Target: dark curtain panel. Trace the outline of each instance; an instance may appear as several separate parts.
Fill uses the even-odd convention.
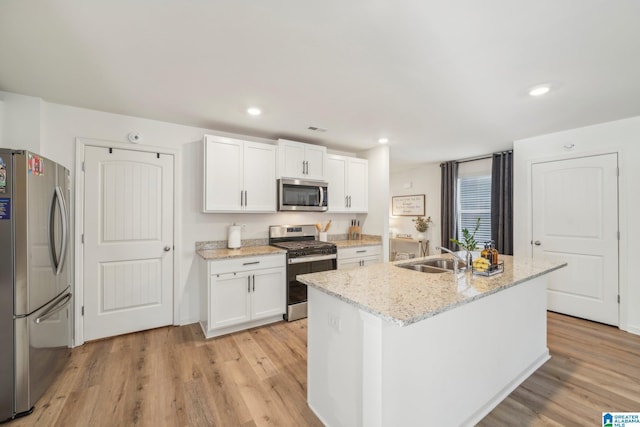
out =
[[[457,228],[456,197],[457,177],[458,163],[455,161],[449,161],[441,164],[441,242],[441,246],[453,250],[457,250],[456,245],[450,241],[450,238],[457,238]]]
[[[491,214],[491,222],[492,238],[495,242],[496,248],[500,254],[513,255],[513,151],[493,153],[492,162],[492,181]]]

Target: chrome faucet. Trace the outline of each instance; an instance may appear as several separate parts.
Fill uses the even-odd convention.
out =
[[[447,248],[439,246],[434,249],[446,252],[450,254],[455,258],[463,263],[467,269],[471,269],[471,252],[469,251],[466,252],[466,260]],[[457,262],[456,265],[457,267]]]

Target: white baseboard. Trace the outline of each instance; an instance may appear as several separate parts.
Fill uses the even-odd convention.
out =
[[[628,332],[636,335],[640,335],[640,326],[628,326],[626,330]]]

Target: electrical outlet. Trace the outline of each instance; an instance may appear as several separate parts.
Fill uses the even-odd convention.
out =
[[[333,314],[329,314],[329,324],[332,329],[339,333],[341,332],[341,320],[339,316]]]

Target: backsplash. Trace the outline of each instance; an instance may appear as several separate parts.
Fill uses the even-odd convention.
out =
[[[216,240],[214,241],[207,241],[195,242],[195,251],[227,248],[227,240]],[[242,247],[263,246],[268,245],[268,239],[242,239]],[[339,241],[348,239],[348,234],[328,234],[328,241]],[[362,234],[362,240],[382,240],[381,235],[374,235]]]

